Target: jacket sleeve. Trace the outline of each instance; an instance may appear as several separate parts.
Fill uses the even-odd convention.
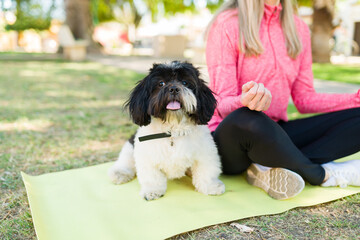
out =
[[[300,66],[299,70],[298,75],[292,87],[291,94],[293,100],[296,107],[300,113],[320,113],[336,111],[357,107],[360,107],[360,89],[357,93],[349,94],[338,94],[316,93],[314,89],[313,82],[312,62],[311,43],[310,32],[307,26],[303,26],[303,50],[299,57],[301,58],[300,62]]]
[[[239,93],[239,83],[237,73],[238,72],[237,68],[239,59],[238,40],[237,31],[228,27],[223,23],[217,23],[215,22],[209,31],[206,48],[206,57],[210,81],[210,88],[215,94],[218,104],[217,110],[220,116],[223,118],[233,111],[242,106],[240,102],[240,98],[241,90]]]

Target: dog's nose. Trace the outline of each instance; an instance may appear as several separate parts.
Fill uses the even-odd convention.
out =
[[[171,86],[169,89],[169,92],[174,95],[177,95],[179,93],[180,89],[179,88],[175,86]]]

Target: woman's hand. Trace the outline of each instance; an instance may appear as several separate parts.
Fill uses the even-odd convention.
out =
[[[261,83],[257,83],[253,81],[250,81],[243,85],[242,87],[241,104],[246,107],[247,107],[252,110],[259,111],[267,111],[270,106],[272,98],[272,96],[269,90],[265,88],[263,84]]]

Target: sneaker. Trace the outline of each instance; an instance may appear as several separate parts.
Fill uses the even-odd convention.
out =
[[[322,164],[322,166],[326,171],[329,176],[329,177],[325,182],[320,185],[324,187],[335,186],[346,187],[349,185],[356,186],[360,186],[360,160],[351,160],[349,161],[343,162],[337,163],[339,162],[331,162],[324,164]]]
[[[247,179],[248,183],[257,187],[261,188],[267,192],[271,197],[278,200],[282,200],[287,199],[293,197],[297,195],[304,189],[305,183],[300,175],[292,171],[282,168],[273,168],[265,167],[261,165],[257,164],[252,164],[247,170]]]

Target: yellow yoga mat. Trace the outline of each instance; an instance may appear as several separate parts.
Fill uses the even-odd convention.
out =
[[[307,185],[303,192],[295,198],[281,201],[270,198],[263,190],[249,185],[243,176],[221,177],[226,186],[226,193],[220,196],[206,196],[195,191],[188,177],[168,182],[168,188],[165,196],[157,200],[147,202],[139,196],[139,185],[137,179],[122,185],[113,185],[107,177],[107,171],[112,163],[108,163],[85,168],[47,174],[39,176],[32,176],[22,173],[27,192],[37,236],[41,240],[93,240],[111,240],[162,239],[185,232],[207,226],[254,216],[280,213],[296,207],[309,206],[330,201],[360,192],[360,187],[335,188],[326,188]]]

